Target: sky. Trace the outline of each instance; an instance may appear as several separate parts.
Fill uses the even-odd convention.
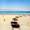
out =
[[[0,10],[14,10],[12,11],[16,10],[14,11],[19,10],[17,11],[24,10],[28,10],[29,12],[30,8],[30,0],[0,0]]]

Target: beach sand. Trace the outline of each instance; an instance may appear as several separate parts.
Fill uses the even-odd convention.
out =
[[[12,30],[11,24],[12,18],[16,18],[16,16],[20,17],[16,19],[18,19],[18,22],[20,26],[20,30],[30,30],[30,15],[0,15],[0,30]],[[5,19],[5,20],[4,21],[4,19]],[[14,28],[14,30],[15,30],[15,29]]]

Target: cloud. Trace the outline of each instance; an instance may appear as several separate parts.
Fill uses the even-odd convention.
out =
[[[0,8],[0,11],[30,11],[30,8]]]

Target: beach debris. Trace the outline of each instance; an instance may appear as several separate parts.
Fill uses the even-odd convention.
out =
[[[19,16],[16,16],[16,18],[19,18]]]
[[[3,15],[4,21],[5,23],[5,19]]]
[[[20,26],[17,21],[18,19],[16,18],[20,18],[18,16],[16,16],[18,17],[11,19],[15,21],[11,21],[12,30],[14,30],[14,28],[16,28],[20,29]]]
[[[11,22],[12,29],[13,28],[19,28],[20,27],[18,23],[16,22]]]
[[[23,16],[18,16],[21,17]]]
[[[14,18],[11,20],[18,21],[16,20],[18,19]]]

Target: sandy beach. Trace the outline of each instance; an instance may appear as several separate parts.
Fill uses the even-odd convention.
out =
[[[16,18],[16,16],[20,17],[18,18],[18,22],[20,26],[20,30],[30,30],[30,15],[0,15],[0,30],[12,30],[11,24],[12,18]],[[4,21],[4,19],[5,19],[5,20]],[[14,30],[15,30],[15,29],[14,28]]]

